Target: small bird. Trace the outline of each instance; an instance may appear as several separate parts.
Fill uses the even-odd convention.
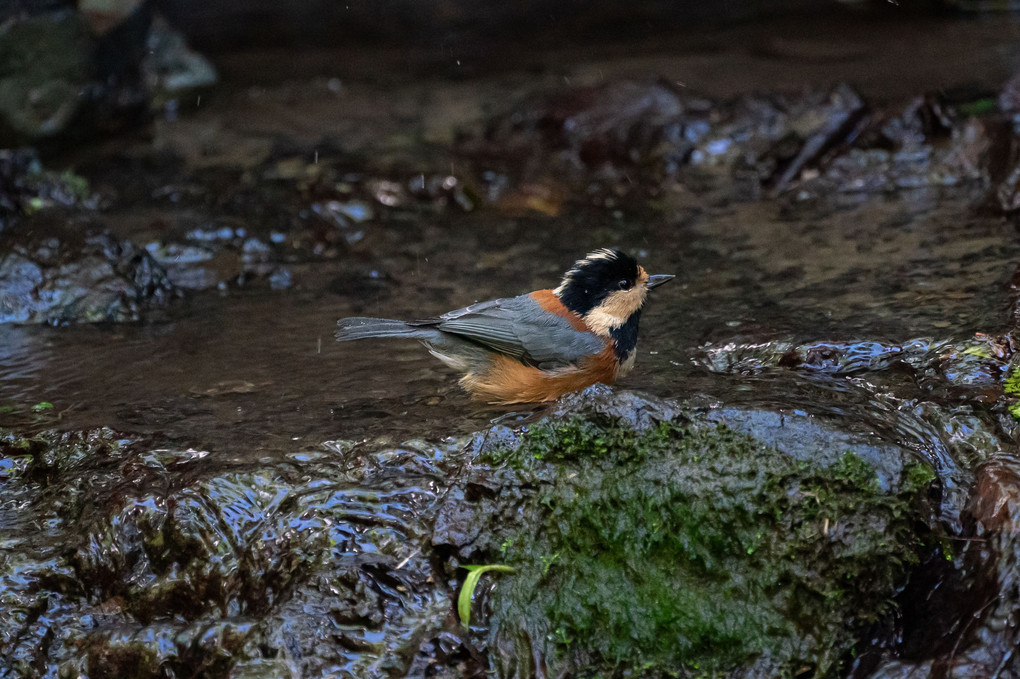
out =
[[[436,317],[415,321],[355,317],[338,320],[337,341],[371,338],[411,338],[420,340],[441,362],[464,374],[459,383],[476,399],[499,405],[553,400],[566,393],[579,390],[598,382],[610,384],[630,371],[635,359],[639,319],[648,291],[675,277],[671,275],[650,275],[630,256],[615,248],[595,250],[571,266],[556,289],[545,289],[514,297],[477,303]]]

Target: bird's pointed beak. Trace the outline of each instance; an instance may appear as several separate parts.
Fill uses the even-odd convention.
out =
[[[664,274],[662,275],[650,275],[646,286],[649,290],[659,286],[675,278],[675,275]]]

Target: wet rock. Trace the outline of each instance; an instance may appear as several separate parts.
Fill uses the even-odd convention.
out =
[[[834,182],[838,190],[846,192],[886,192],[923,187],[944,187],[975,183],[979,185],[986,177],[982,157],[989,145],[982,125],[976,123],[955,128],[949,148],[934,148],[926,144],[913,148],[907,147],[891,152],[880,149],[854,149],[842,157],[834,160],[825,177],[829,181]]]
[[[971,498],[967,508],[968,523],[971,534],[977,537],[989,535],[999,535],[1010,541],[1020,537],[1020,487],[1020,461],[1010,456],[999,456],[982,465],[975,471],[975,479],[971,492]]]
[[[586,418],[625,423],[637,431],[645,431],[659,422],[682,419],[681,409],[674,404],[629,391],[617,392],[605,385],[597,384],[580,392],[568,394],[557,401],[550,415],[562,418],[583,414]]]
[[[679,177],[684,183],[696,183],[698,175],[728,180],[734,176],[749,198],[759,198],[761,187],[770,187],[778,194],[808,170],[814,172],[824,155],[850,142],[867,109],[862,99],[844,83],[832,89],[808,92],[802,95],[744,96],[733,102],[710,102],[685,92],[679,93],[661,84],[640,92],[639,105],[621,106],[616,98],[634,97],[635,83],[623,83],[588,94],[597,101],[585,110],[580,123],[569,117],[560,126],[585,131],[589,136],[580,138],[585,144],[567,138],[574,156],[590,167],[597,167],[585,157],[622,170],[645,170],[636,176],[646,182]],[[679,175],[684,167],[690,167],[694,175]],[[604,113],[616,110],[618,119]],[[596,151],[581,152],[592,145]]]
[[[434,547],[444,550],[452,549],[461,559],[470,559],[477,555],[476,551],[488,545],[487,525],[476,520],[479,510],[496,514],[503,508],[508,498],[500,484],[500,478],[483,473],[470,475],[463,483],[451,489],[436,517],[431,540]]]
[[[41,216],[30,224],[24,224],[6,235],[5,249],[0,254],[0,322],[62,324],[66,323],[129,322],[141,320],[154,310],[165,308],[178,294],[161,266],[143,250],[92,225],[50,214]]]
[[[729,409],[716,415],[718,424],[704,421],[700,414],[646,401],[592,393],[582,395],[568,419],[553,419],[533,426],[519,448],[483,454],[503,483],[474,501],[483,536],[470,541],[472,563],[511,564],[517,572],[501,576],[488,597],[492,609],[487,646],[498,677],[619,672],[650,677],[667,668],[674,672],[690,665],[732,676],[777,676],[809,667],[820,675],[834,673],[862,626],[878,617],[924,551],[918,532],[928,521],[925,494],[933,473],[900,448],[871,449],[869,457],[893,457],[880,478],[859,454],[862,437],[829,437],[817,423],[788,419],[786,437],[772,436],[767,442],[733,431],[743,422],[759,432],[776,430],[751,414]],[[626,411],[646,426],[641,434],[609,413]],[[784,445],[797,440],[805,445],[799,454],[786,455]],[[451,502],[472,502],[467,493]]]
[[[75,11],[62,7],[48,7],[38,3],[28,13],[14,13],[5,20],[0,35],[0,146],[31,144],[58,151],[61,143],[119,130],[144,120],[151,104],[163,110],[173,98],[216,83],[216,70],[199,55],[188,49],[183,38],[162,21],[152,22],[150,3],[136,0],[117,2],[99,0],[79,2]]]
[[[936,96],[929,94],[912,99],[899,114],[886,118],[880,118],[874,127],[864,133],[865,139],[870,134],[877,134],[880,138],[871,142],[876,145],[885,144],[899,148],[920,146],[926,142],[930,143],[950,138],[956,125],[955,117],[949,108]]]
[[[92,40],[84,23],[76,13],[68,11],[58,11],[5,22],[0,36],[0,145],[9,146],[51,137],[64,131],[79,115],[84,99],[80,94],[89,81],[91,66],[88,55],[92,48]]]
[[[985,123],[967,117],[935,96],[920,97],[892,114],[875,110],[847,84],[795,94],[747,95],[728,102],[710,101],[663,83],[620,81],[597,87],[577,88],[543,98],[533,98],[489,124],[484,144],[466,144],[463,150],[494,176],[516,173],[515,182],[544,184],[541,174],[552,163],[567,172],[556,177],[579,182],[596,201],[608,196],[655,194],[679,183],[698,193],[721,191],[731,199],[756,201],[767,194],[801,201],[834,193],[883,193],[927,187],[978,186],[988,178],[987,156],[991,143]]]
[[[329,199],[315,202],[310,205],[312,212],[340,229],[348,243],[358,242],[364,236],[363,225],[376,221],[396,211],[429,208],[437,213],[451,209],[462,212],[472,212],[478,201],[473,190],[459,177],[449,174],[413,173],[409,177],[392,179],[358,177],[336,182],[331,171],[325,170],[317,177],[318,185],[304,187],[305,191]]]
[[[919,338],[894,345],[876,342],[821,342],[799,345],[783,340],[744,343],[736,341],[707,345],[699,362],[712,371],[736,374],[768,376],[778,370],[791,370],[803,375],[807,395],[799,399],[787,398],[786,406],[814,413],[850,414],[896,441],[909,442],[927,455],[940,473],[944,495],[942,520],[957,529],[970,481],[970,470],[998,450],[1002,415],[1015,405],[1003,398],[1004,393],[1014,399],[1020,392],[1009,375],[1013,355],[1006,339],[980,334],[961,342]],[[997,412],[988,412],[988,404],[997,404]]]
[[[652,673],[658,661],[674,671],[692,662],[735,676],[776,676],[809,667],[819,674],[839,672],[853,645],[879,628],[891,650],[899,632],[891,601],[912,575],[930,567],[937,542],[929,533],[938,504],[931,468],[914,453],[810,416],[745,408],[693,408],[598,386],[561,400],[545,418],[513,430],[502,425],[440,446],[411,442],[373,452],[346,440],[251,464],[105,430],[0,438],[0,523],[6,530],[0,549],[0,635],[15,640],[4,656],[19,670],[104,675],[145,674],[392,677],[419,676],[432,664],[439,677],[493,671],[499,676],[531,676],[539,670]],[[975,555],[993,583],[1013,572],[988,538],[1011,539],[1016,463],[1004,456],[980,468],[965,518]],[[460,631],[451,613],[462,563],[507,563],[518,569],[478,588],[472,633]],[[990,620],[987,635],[1012,629]]]
[[[44,169],[33,149],[0,149],[0,233],[26,216],[51,207],[71,207],[76,206],[95,207],[96,201],[86,180],[70,171],[59,173]]]
[[[789,128],[797,136],[800,147],[796,154],[775,178],[772,191],[779,193],[787,189],[791,182],[800,176],[825,153],[853,139],[856,129],[866,113],[863,101],[849,86],[842,84],[834,89],[823,103],[815,104],[809,100],[790,116]],[[783,142],[788,144],[788,139],[784,138]]]
[[[147,52],[140,66],[142,74],[154,108],[162,108],[167,115],[175,115],[178,107],[174,99],[189,93],[194,94],[217,83],[218,77],[215,67],[200,54],[191,49],[182,35],[171,27],[161,17],[156,17],[153,21],[146,39]]]
[[[602,86],[570,89],[547,97],[528,100],[508,115],[494,119],[488,128],[484,147],[471,149],[481,156],[516,158],[526,166],[539,167],[547,154],[555,154],[557,163],[576,174],[580,171],[598,173],[608,182],[625,181],[625,173],[632,173],[631,182],[639,176],[657,178],[674,173],[691,150],[700,128],[692,127],[685,103],[674,89],[666,83],[619,81]]]
[[[869,487],[894,495],[912,487],[921,490],[932,473],[897,446],[873,446],[866,435],[838,432],[806,416],[793,417],[736,408],[707,413],[720,427],[701,429],[706,424],[696,411],[595,387],[563,400],[552,419],[530,427],[527,437],[504,448],[492,447],[480,458],[495,465],[487,474],[483,465],[454,488],[440,514],[434,541],[472,563],[508,563],[519,569],[518,574],[504,576],[475,601],[493,608],[486,645],[499,676],[528,676],[541,671],[598,671],[606,660],[617,671],[628,669],[627,654],[647,634],[650,645],[637,652],[644,671],[654,676],[654,659],[692,643],[699,650],[691,651],[702,669],[725,646],[718,638],[698,646],[698,634],[713,634],[708,627],[689,632],[690,610],[701,610],[697,602],[685,599],[682,616],[642,608],[641,582],[654,582],[656,606],[666,606],[672,591],[696,598],[693,587],[666,585],[680,574],[693,553],[710,559],[698,549],[696,537],[684,542],[684,558],[667,557],[669,575],[654,570],[667,536],[684,533],[680,524],[671,524],[670,510],[697,511],[690,484],[708,483],[715,517],[731,492],[712,480],[714,473],[730,479],[743,477],[726,444],[709,444],[710,451],[683,453],[685,445],[698,446],[696,430],[729,436],[730,428],[751,433],[755,438],[729,440],[765,445],[771,453],[753,454],[755,473],[784,459],[795,465],[848,470],[848,449],[865,475],[856,478]],[[788,671],[780,654],[757,655],[770,642],[755,636],[753,658],[733,676],[773,676]],[[837,531],[843,547],[864,538],[855,531],[873,520],[819,516],[818,539]],[[923,508],[897,530],[884,522],[875,537],[886,547],[889,531],[912,537],[917,526],[926,525],[929,509]],[[599,553],[609,560],[637,558],[641,563],[599,579],[600,567],[582,555]],[[629,501],[652,502],[663,493],[672,498],[664,506],[637,511],[641,520],[628,525]],[[655,472],[660,463],[677,464],[684,457],[698,468],[682,472]],[[707,566],[711,572],[745,578],[734,564]],[[660,437],[674,425],[689,433],[670,444]],[[763,538],[761,518],[769,512],[755,513],[754,534],[773,545],[777,537]],[[741,619],[737,609],[726,609],[727,629],[733,630]],[[669,617],[670,633],[654,633],[657,616]],[[751,605],[730,603],[707,605],[715,621],[725,606]],[[712,520],[703,517],[693,520],[703,538]],[[726,519],[729,539],[739,533],[738,522]],[[591,553],[584,551],[585,540],[594,539],[600,547]],[[568,593],[593,593],[587,604]],[[675,655],[666,663],[674,672],[682,663]],[[619,617],[613,617],[618,592],[623,603]],[[760,610],[749,616],[760,623],[769,616]],[[839,655],[829,655],[814,666],[820,669]],[[794,598],[802,603],[810,599],[804,589]],[[759,490],[769,484],[758,479],[751,484]],[[921,498],[906,490],[908,504]],[[617,539],[624,546],[620,555],[613,551]],[[798,493],[779,492],[785,502]],[[878,475],[865,458],[881,465]],[[754,588],[741,578],[740,591]],[[743,629],[739,638],[747,639],[754,633]],[[477,508],[473,520],[464,505]],[[736,552],[762,555],[756,548]],[[820,569],[829,576],[833,573],[831,564]],[[853,604],[853,614],[869,615]],[[798,510],[787,504],[781,515]]]
[[[277,244],[287,240],[283,234],[270,233],[267,237],[251,233],[242,220],[224,217],[205,227],[177,231],[156,242],[146,244],[146,250],[153,259],[165,268],[168,278],[173,285],[186,291],[199,291],[247,286],[260,281],[267,281],[272,290],[286,289],[292,282],[290,270],[281,265],[281,258]]]
[[[975,186],[979,191],[988,177],[987,154],[990,144],[985,123],[962,117],[934,96],[917,97],[901,111],[890,114],[877,111],[862,121],[842,146],[830,153],[816,172],[803,176],[799,186],[801,192],[820,194],[833,190],[845,193],[884,193],[928,187]]]
[[[576,90],[554,102],[537,122],[540,128],[547,130],[554,145],[564,147],[572,160],[594,169],[606,164],[629,166],[647,165],[661,159],[666,162],[679,160],[685,152],[684,104],[672,89],[660,83],[646,85],[630,82],[620,82],[597,88]]]
[[[860,432],[840,431],[802,412],[780,413],[760,410],[726,407],[709,411],[708,419],[750,436],[765,445],[781,451],[790,457],[808,464],[837,465],[845,452],[851,450],[874,470],[877,481],[885,492],[894,492],[911,461],[898,446],[868,442]]]
[[[1011,677],[1020,676],[1020,663],[1015,656],[1018,639],[1017,609],[1020,602],[1020,527],[1016,524],[1020,511],[1020,463],[1013,455],[999,454],[976,468],[965,514],[958,555],[948,554],[949,561],[931,565],[940,574],[938,580],[922,578],[928,588],[906,592],[915,600],[910,604],[912,617],[925,622],[904,630],[901,659],[884,663],[869,675],[873,679],[889,679],[927,676],[934,670],[941,676],[956,678],[986,676]]]
[[[780,368],[838,376],[884,371],[901,367],[914,371],[915,378],[925,391],[943,394],[958,400],[996,401],[1002,394],[1000,383],[1013,355],[1006,338],[977,333],[974,337],[959,341],[936,341],[926,338],[918,338],[895,344],[869,341],[847,342],[817,342],[798,345],[786,340],[745,343],[737,341],[705,345],[699,362],[714,372],[737,374],[753,374]]]
[[[139,73],[150,17],[147,3],[134,3],[114,20],[89,23],[89,17],[99,20],[97,16],[65,9],[9,19],[0,35],[0,124],[0,146],[27,143],[55,148],[60,140],[85,138],[99,131],[112,131],[137,122],[145,112],[147,97]]]
[[[171,243],[150,243],[146,245],[147,252],[164,267],[172,284],[184,290],[199,291],[214,288],[228,280],[235,280],[240,273],[240,261],[236,254],[222,254],[218,257],[216,252],[211,249],[195,246],[170,242]]]
[[[92,676],[175,675],[403,677],[421,645],[438,631],[451,606],[448,596],[432,569],[426,547],[437,495],[434,479],[448,476],[460,462],[436,465],[458,451],[403,448],[370,455],[341,444],[255,469],[222,461],[211,464],[207,451],[157,447],[143,440],[103,430],[74,434],[43,433],[30,440],[8,434],[0,436],[0,479],[0,519],[6,536],[0,547],[0,636],[14,641],[5,648],[5,665],[29,672],[75,672]]]

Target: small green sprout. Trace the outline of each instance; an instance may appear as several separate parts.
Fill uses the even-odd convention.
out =
[[[980,116],[995,112],[998,107],[998,102],[996,98],[992,97],[987,97],[968,102],[957,104],[956,108],[963,116]]]
[[[512,567],[500,564],[492,564],[488,565],[467,565],[461,566],[469,571],[458,597],[458,613],[461,621],[465,628],[470,628],[470,613],[472,596],[481,576],[485,573],[490,571],[504,573],[514,573],[515,571]]]
[[[29,216],[47,207],[48,203],[43,199],[36,196],[28,199],[23,206],[23,212]]]
[[[555,554],[549,555],[544,555],[540,557],[543,567],[543,574],[548,574],[551,567],[560,557],[560,553],[556,552]]]

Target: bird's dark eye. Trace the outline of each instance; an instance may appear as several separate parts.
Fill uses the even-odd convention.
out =
[[[618,282],[617,286],[620,290],[624,290],[628,289],[633,286],[633,282],[628,279],[623,279]]]

